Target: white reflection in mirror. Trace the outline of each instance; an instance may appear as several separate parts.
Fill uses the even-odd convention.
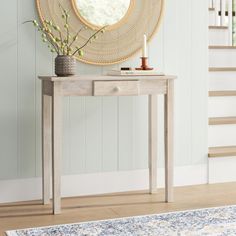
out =
[[[130,4],[130,0],[75,0],[77,8],[81,16],[89,23],[96,26],[100,27],[108,25],[113,25],[119,22],[126,14],[129,8]]]

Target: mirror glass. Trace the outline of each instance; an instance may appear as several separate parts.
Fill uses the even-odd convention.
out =
[[[76,4],[75,4],[80,15],[87,23],[100,27],[104,26],[113,25],[117,23],[122,20],[122,19],[126,14],[130,6],[130,4],[131,0],[75,0]]]

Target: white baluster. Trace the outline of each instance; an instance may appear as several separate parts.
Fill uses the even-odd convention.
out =
[[[221,0],[214,0],[215,15],[215,25],[218,26],[219,26],[221,22],[220,21],[219,13],[220,9],[220,4],[221,6],[220,1]]]
[[[208,0],[208,6],[209,8],[213,8],[212,4],[212,0]]]
[[[210,1],[212,2],[211,5],[212,3],[212,8],[215,8],[215,0]]]
[[[221,6],[220,7],[221,15],[220,19],[221,17],[221,26],[226,26],[226,17],[225,13],[226,9],[226,0],[221,0]]]
[[[233,45],[233,2],[232,0],[228,0],[228,19],[229,35],[229,44],[230,46]]]

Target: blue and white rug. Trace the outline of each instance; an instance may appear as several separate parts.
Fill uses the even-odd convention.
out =
[[[231,236],[236,235],[236,206],[226,206],[228,207],[211,208],[196,210],[169,213],[152,215],[133,217],[115,219],[111,220],[95,221],[82,223],[61,225],[37,228],[25,229],[10,231],[6,232],[8,236],[114,236],[160,236],[204,236],[208,235],[219,236]]]

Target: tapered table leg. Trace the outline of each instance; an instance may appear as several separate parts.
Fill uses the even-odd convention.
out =
[[[173,144],[174,136],[173,138],[174,133],[173,131],[174,127],[173,120],[174,114],[173,109],[174,111],[174,82],[173,80],[169,80],[168,82],[167,80],[167,93],[165,96],[165,198],[166,202],[173,202],[173,177],[174,171],[173,154],[173,150],[174,142]]]
[[[42,180],[43,204],[49,204],[50,202],[50,165],[52,153],[51,154],[52,148],[51,150],[52,138],[51,134],[52,132],[52,128],[51,119],[52,109],[51,111],[52,105],[52,97],[44,94],[44,87],[46,86],[45,83],[42,83],[42,157],[43,155],[42,162]]]
[[[53,84],[52,109],[52,172],[53,194],[53,213],[58,215],[61,211],[61,168],[62,146],[62,105],[61,86],[60,82],[54,82]]]
[[[149,95],[149,121],[149,147],[149,191],[150,193],[154,193],[157,192],[157,95]]]

